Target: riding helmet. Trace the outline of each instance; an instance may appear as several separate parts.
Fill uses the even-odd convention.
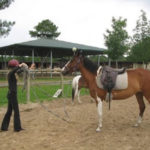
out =
[[[14,59],[10,60],[8,63],[8,67],[15,67],[19,66],[19,64],[18,60]]]

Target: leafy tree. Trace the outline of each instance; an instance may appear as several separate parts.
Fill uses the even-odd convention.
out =
[[[0,37],[5,36],[7,36],[11,30],[11,28],[15,23],[16,22],[4,21],[0,20]]]
[[[1,0],[0,3],[0,10],[6,8],[7,6],[8,8],[11,3],[12,2],[15,0]]]
[[[137,23],[135,29],[133,31],[135,32],[132,38],[131,45],[131,50],[129,54],[130,54],[129,58],[127,59],[137,62],[142,62],[147,64],[150,59],[150,20],[149,22],[146,16],[146,14],[142,9],[141,11],[141,15],[137,21]]]
[[[148,38],[145,38],[134,45],[132,47],[130,54],[128,58],[128,60],[135,62],[142,62],[146,64],[150,61],[150,37],[146,37]]]
[[[141,17],[140,15],[138,20],[137,20],[135,29],[133,30],[134,32],[134,34],[132,38],[132,45],[133,45],[139,42],[140,41],[141,41],[146,38],[149,37],[150,37],[150,21],[148,21],[146,14],[146,12],[142,10],[141,9],[141,14],[142,12]]]
[[[118,20],[113,17],[112,20],[112,31],[108,30],[107,28],[106,33],[105,35],[104,33],[105,45],[107,46],[108,50],[108,55],[110,59],[115,60],[119,59],[119,57],[123,56],[128,49],[128,41],[127,41],[129,37],[127,31],[125,29],[126,25],[126,21],[128,20],[124,19],[121,18],[121,16]]]
[[[58,29],[58,28],[54,23],[47,19],[45,20],[41,21],[43,22],[38,23],[38,25],[34,27],[35,31],[29,31],[29,34],[32,36],[30,37],[44,38],[53,39],[57,38],[60,34],[61,33],[57,31]]]
[[[0,37],[8,35],[11,29],[11,28],[15,23],[16,22],[5,21],[7,20],[4,21],[0,20]],[[0,10],[5,9],[7,6],[8,8],[11,3],[12,2],[15,0],[1,0],[0,3]]]
[[[98,55],[94,55],[94,56],[89,56],[90,59],[92,60],[93,62],[97,63],[99,58],[100,59],[100,62],[104,63],[103,62],[107,62],[108,61],[108,58],[105,55],[99,56]],[[100,58],[99,57],[100,57]]]

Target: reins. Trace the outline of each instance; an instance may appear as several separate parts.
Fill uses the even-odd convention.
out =
[[[44,105],[39,99],[39,98],[36,93],[34,88],[32,88],[32,91],[34,95],[35,96],[37,101],[40,105],[42,107],[48,112],[54,116],[68,123],[71,123],[69,122],[70,118],[69,115],[66,109],[66,103],[64,98],[63,102],[64,100],[64,111],[65,115],[68,119],[68,120],[62,117],[55,113]],[[30,76],[30,72],[29,70],[29,74]],[[39,87],[38,83],[37,86]],[[45,91],[44,92],[46,95]],[[32,79],[33,79],[33,78],[32,77]]]
[[[65,101],[64,104],[64,110],[65,114],[69,119],[69,120],[66,119],[60,116],[52,111],[43,104],[39,99],[35,91],[33,89],[33,93],[35,97],[36,96],[37,101],[41,106],[42,107],[48,112],[54,116],[68,123],[71,123],[69,121],[70,119],[70,118],[66,110]]]

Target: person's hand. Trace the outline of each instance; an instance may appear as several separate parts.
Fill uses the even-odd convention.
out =
[[[20,66],[18,67],[23,67],[28,68],[28,65],[26,63],[22,63],[18,65]]]

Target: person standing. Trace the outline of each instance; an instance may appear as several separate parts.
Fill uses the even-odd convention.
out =
[[[14,111],[14,131],[18,132],[24,129],[21,126],[20,115],[19,111],[19,107],[17,97],[17,83],[16,74],[22,72],[22,67],[29,67],[24,63],[19,64],[19,62],[15,59],[13,59],[8,62],[8,66],[10,70],[8,74],[8,95],[7,93],[8,104],[7,111],[3,119],[1,127],[1,131],[7,131],[9,126],[10,119],[12,114],[12,111]]]

